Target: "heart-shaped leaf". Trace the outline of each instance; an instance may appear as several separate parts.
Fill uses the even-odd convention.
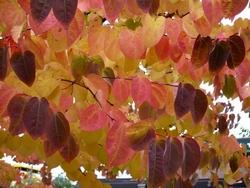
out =
[[[27,102],[23,115],[23,121],[27,131],[31,136],[34,139],[36,139],[44,134],[46,127],[50,126],[48,125],[52,116],[51,112],[49,109],[49,105],[48,101],[44,98],[38,99],[37,97],[33,97]]]
[[[23,53],[19,51],[20,52],[17,52],[13,53],[10,60],[12,68],[16,74],[19,79],[27,85],[30,86],[32,85],[35,79],[36,72],[35,57],[35,55],[30,51],[28,50]]]
[[[209,69],[211,72],[215,72],[221,70],[225,64],[227,60],[230,53],[230,47],[228,43],[229,42],[224,41],[221,41],[217,42],[214,48],[210,54],[209,57]]]
[[[65,117],[61,112],[58,112],[52,116],[50,123],[46,130],[46,132],[47,138],[51,145],[56,148],[59,149],[63,146],[65,145],[70,134],[70,129],[68,120]]]
[[[23,133],[25,128],[23,121],[23,116],[24,110],[29,98],[27,95],[17,94],[19,95],[16,95],[10,100],[8,105],[7,108],[7,112],[10,118],[9,132],[13,135],[17,135]]]
[[[208,60],[210,51],[212,50],[212,40],[209,36],[207,37],[201,37],[199,34],[195,41],[193,48],[191,59],[192,64],[196,67],[198,68],[204,65]]]
[[[195,94],[195,88],[190,84],[182,84],[180,83],[178,87],[178,89],[174,104],[174,106],[175,112],[177,117],[180,118],[190,111],[191,107],[192,106]]]
[[[58,20],[60,22],[64,25],[69,25],[73,19],[75,15],[77,9],[78,1],[79,0],[54,0],[53,3],[53,12],[55,16]]]
[[[70,135],[66,143],[60,151],[61,156],[68,162],[70,162],[78,155],[79,151],[79,146],[76,142],[74,137],[71,135]]]
[[[199,123],[202,119],[205,114],[206,111],[208,106],[208,102],[207,97],[201,90],[197,89],[195,92],[195,96],[191,107],[191,112],[194,123]]]
[[[148,153],[148,179],[150,187],[158,187],[162,186],[165,182],[164,165],[164,159],[163,155],[165,150],[165,140],[158,140],[156,141],[151,143]]]
[[[49,12],[50,12],[52,8],[52,4],[53,0],[30,0],[30,4],[31,12],[33,19],[39,21],[37,22],[41,22],[45,20],[49,14]]]
[[[241,64],[245,57],[245,47],[244,42],[241,38],[241,37],[237,35],[233,35],[231,36],[230,36],[228,40],[227,40],[230,46],[230,53],[227,60],[227,64],[229,68],[233,69]]]
[[[184,138],[183,146],[184,156],[182,166],[182,176],[183,180],[187,180],[197,169],[199,165],[201,156],[200,152],[200,148],[198,143],[192,138],[191,138],[185,137],[187,138]]]
[[[178,138],[170,137],[168,137],[165,144],[164,159],[164,172],[168,179],[170,179],[175,176],[176,173],[179,168],[182,164],[183,160],[183,153],[182,144]]]

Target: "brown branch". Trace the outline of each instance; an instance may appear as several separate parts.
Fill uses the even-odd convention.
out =
[[[175,16],[179,16],[177,17],[182,18],[189,14],[191,12],[188,12],[184,14],[180,15],[178,10],[174,11],[176,12],[168,13],[159,13],[158,16],[162,16],[166,18],[166,19],[169,18],[173,18]]]

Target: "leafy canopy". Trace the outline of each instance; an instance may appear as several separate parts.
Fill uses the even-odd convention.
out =
[[[59,165],[64,169],[71,180],[76,180],[84,187],[108,187],[97,180],[93,170],[99,169],[109,178],[114,178],[120,170],[126,170],[136,179],[142,180],[146,178],[150,187],[156,187],[168,184],[177,187],[191,187],[197,171],[210,175],[215,187],[218,183],[218,171],[223,174],[226,183],[231,184],[243,178],[248,186],[250,170],[245,148],[240,146],[235,137],[229,135],[229,129],[237,125],[237,114],[233,114],[230,104],[216,102],[216,98],[223,95],[229,98],[239,97],[243,102],[245,111],[249,111],[250,51],[250,20],[238,18],[231,27],[222,25],[220,21],[224,18],[232,19],[247,6],[249,0],[126,0],[64,0],[64,4],[59,0],[0,0],[0,110],[1,120],[0,138],[1,154],[6,153],[26,157],[30,156],[45,164],[43,171],[43,182],[48,185],[51,180],[48,175],[50,169]],[[214,85],[214,92],[208,93],[198,86],[205,82]]]

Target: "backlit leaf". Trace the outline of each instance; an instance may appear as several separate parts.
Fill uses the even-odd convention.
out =
[[[126,101],[130,94],[130,89],[131,91],[130,87],[131,87],[130,81],[123,79],[118,79],[120,78],[116,79],[115,78],[112,88],[112,92],[116,99],[120,102],[121,102],[121,103]]]
[[[245,57],[245,46],[243,41],[240,36],[234,35],[233,35],[229,37],[228,41],[230,48],[230,53],[227,60],[227,64],[229,68],[233,69],[239,65],[241,64]]]
[[[45,140],[43,145],[44,147],[44,151],[46,155],[46,157],[49,157],[55,153],[58,149],[59,148],[55,147],[52,143],[49,142],[51,141]]]
[[[63,0],[63,3],[62,0],[54,0],[53,3],[53,12],[55,16],[58,20],[60,22],[65,25],[71,24],[70,23],[73,19],[75,15],[77,7],[78,1],[79,0]]]
[[[132,31],[128,29],[122,29],[121,33],[120,31],[119,41],[119,45],[121,50],[126,57],[133,59],[141,59],[144,54],[146,50],[146,48],[142,39],[139,32],[138,34],[136,31]]]
[[[139,106],[144,102],[149,100],[151,95],[151,85],[150,81],[146,78],[136,76],[138,77],[133,78],[131,88],[131,95],[133,99],[137,106]]]
[[[54,114],[49,125],[46,130],[46,134],[49,142],[52,146],[58,149],[59,149],[63,146],[64,146],[68,139],[70,134],[70,129],[68,120],[65,117],[61,112],[58,112]]]
[[[125,1],[123,0],[103,0],[103,3],[105,11],[107,17],[110,22],[114,22],[115,20],[119,15],[119,14],[123,8],[123,7],[125,3]]]
[[[36,97],[32,97],[27,103],[24,110],[23,115],[23,122],[27,131],[31,136],[34,139],[36,139],[44,134],[46,128],[47,128],[50,121],[51,116],[52,115],[48,113],[52,111],[49,110],[49,105],[48,101],[44,98],[39,99]]]
[[[160,40],[155,46],[155,51],[157,55],[159,58],[159,59],[163,60],[167,58],[168,56],[169,58],[170,48],[169,40],[168,36],[164,35]]]
[[[1,81],[4,80],[7,74],[7,70],[8,56],[8,49],[6,45],[2,46],[0,48],[0,79]]]
[[[126,133],[128,137],[129,143],[132,149],[137,150],[141,150],[146,149],[148,145],[155,137],[155,133],[150,123],[142,121],[134,124],[133,124],[126,129]]]
[[[141,120],[151,119],[155,118],[154,117],[155,112],[152,106],[146,101],[145,102],[141,104],[139,108],[139,112],[138,113]]]
[[[190,180],[188,180],[184,181],[184,180],[180,178],[179,177],[177,181],[175,181],[174,188],[193,188],[192,183],[191,184]]]
[[[200,161],[200,156],[201,158],[200,152],[200,148],[198,143],[194,139],[186,137],[187,138],[184,138],[183,146],[184,156],[182,166],[182,178],[185,180],[187,180],[197,169],[199,165]]]
[[[217,42],[214,48],[210,54],[209,57],[209,69],[211,72],[215,72],[221,70],[225,64],[229,56],[230,52],[230,47],[228,43],[229,42],[222,41],[218,41],[220,42]]]
[[[202,0],[202,4],[204,12],[208,20],[211,24],[215,25],[219,23],[223,17],[223,13],[221,0]]]
[[[107,123],[107,116],[105,112],[97,105],[99,104],[93,104],[84,109],[79,112],[80,121],[80,125],[81,129],[85,130],[86,131],[96,131],[104,127]]]
[[[208,102],[207,97],[204,93],[204,92],[198,89],[195,92],[194,101],[193,99],[193,104],[191,106],[191,112],[194,123],[199,123],[202,119],[206,112],[208,106]]]
[[[52,8],[52,4],[53,0],[30,0],[30,7],[32,15],[33,18],[39,22],[41,22],[45,20]]]
[[[29,86],[31,86],[33,83],[35,79],[36,72],[35,57],[35,55],[30,51],[28,50],[23,53],[19,52],[15,52],[14,55],[13,53],[10,60],[12,68],[20,80],[22,81]]]
[[[134,152],[131,148],[129,144],[128,138],[126,135],[126,124],[121,124],[118,122],[116,122],[109,130],[107,135],[106,142],[106,148],[108,156],[109,166],[112,167],[117,166],[123,164],[127,162],[131,159],[134,154]]]
[[[137,1],[137,5],[145,12],[148,12],[150,9],[152,5],[154,0],[135,0]]]
[[[0,82],[0,114],[4,113],[6,111],[7,107],[7,106],[9,102],[16,93],[16,90],[13,88],[9,86],[2,82]]]
[[[233,75],[225,75],[224,85],[222,90],[224,95],[228,98],[233,97],[234,94],[236,90],[236,84],[235,79]]]
[[[66,143],[60,151],[61,156],[68,162],[70,162],[78,155],[79,151],[79,146],[76,142],[74,137],[71,135],[70,135]]]
[[[177,94],[175,99],[174,106],[175,112],[177,117],[180,118],[190,111],[193,104],[194,99],[195,95],[195,88],[190,84],[179,84]]]
[[[222,2],[222,7],[224,15],[228,18],[234,18],[234,16],[235,16],[239,13],[247,6],[248,2],[248,0],[224,0],[220,1]]]
[[[207,37],[201,37],[199,34],[195,41],[193,48],[191,59],[192,64],[196,67],[198,68],[202,66],[206,63],[207,63],[209,56],[210,52],[212,49],[212,40],[209,36]]]
[[[7,112],[10,118],[10,120],[9,131],[11,135],[17,135],[24,132],[25,128],[23,120],[23,115],[25,107],[28,101],[28,96],[19,94],[17,95],[16,95],[10,100],[8,105],[7,108]]]
[[[150,186],[153,187],[157,187],[161,186],[165,183],[164,164],[164,157],[163,157],[165,149],[165,140],[157,140],[159,141],[152,142],[149,147],[148,156],[148,181]]]
[[[182,144],[178,138],[172,137],[168,137],[165,144],[165,149],[163,157],[164,157],[164,172],[167,177],[167,179],[170,179],[175,176],[176,173],[179,168],[182,164],[183,160],[183,153]]]

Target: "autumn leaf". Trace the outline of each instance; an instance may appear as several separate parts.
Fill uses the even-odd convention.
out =
[[[23,53],[19,52],[15,52],[14,55],[13,53],[10,60],[12,68],[20,80],[22,81],[29,86],[31,86],[33,83],[35,79],[36,72],[35,57],[35,55],[30,51],[28,50]]]
[[[52,8],[52,5],[53,1],[51,0],[44,0],[40,1],[34,0],[30,0],[30,6],[32,17],[39,22],[41,22],[45,20]]]
[[[61,147],[60,153],[64,159],[68,162],[70,162],[78,155],[79,151],[79,146],[76,142],[75,138],[71,135],[70,135],[66,143],[63,147],[62,149]]]
[[[8,60],[8,49],[6,45],[2,45],[4,46],[0,47],[0,79],[2,82],[5,78],[7,74],[7,70],[8,66],[7,68]]]

